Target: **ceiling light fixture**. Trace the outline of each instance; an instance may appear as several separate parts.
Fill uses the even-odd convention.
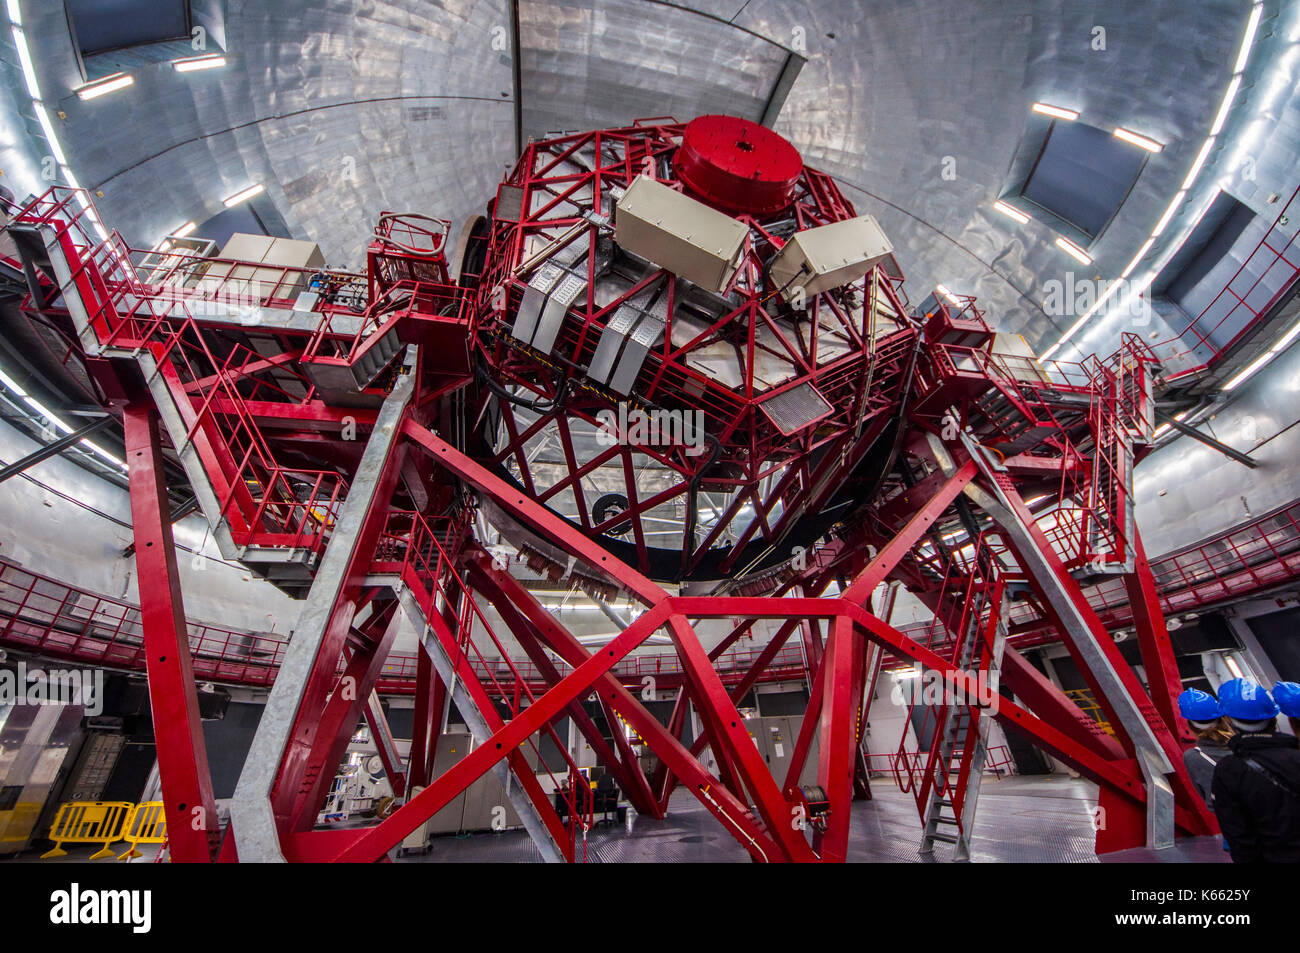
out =
[[[1029,215],[1010,205],[1003,201],[999,200],[993,204],[994,209],[1021,224],[1026,224],[1031,220]]]
[[[1143,149],[1154,154],[1162,151],[1163,147],[1160,143],[1121,127],[1116,127],[1113,132],[1114,137]]]
[[[178,239],[187,237],[195,231],[198,225],[193,221],[188,221],[173,232],[169,237]]]
[[[1082,264],[1087,265],[1092,264],[1092,259],[1084,250],[1074,243],[1062,237],[1058,237],[1055,242],[1057,246]]]
[[[134,79],[131,75],[124,73],[117,73],[91,83],[78,87],[75,91],[78,97],[83,100],[90,100],[130,86],[134,83]]]
[[[206,55],[176,60],[172,61],[173,68],[178,72],[185,73],[224,67],[227,65],[226,56],[219,54]]]
[[[1034,112],[1067,121],[1073,121],[1077,119],[1080,114],[1076,111],[1040,102],[1035,102],[1031,108]]]
[[[264,187],[260,184],[256,184],[237,193],[223,200],[224,206],[228,208],[233,207],[243,202],[260,194],[264,191]]]

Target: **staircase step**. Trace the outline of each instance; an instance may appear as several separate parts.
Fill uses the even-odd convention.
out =
[[[939,833],[938,832],[928,835],[928,839],[932,841],[937,841],[956,845],[959,839],[957,836]]]

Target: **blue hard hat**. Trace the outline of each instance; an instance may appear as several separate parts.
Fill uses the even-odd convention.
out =
[[[1219,690],[1219,700],[1222,713],[1240,721],[1266,721],[1276,716],[1278,712],[1278,707],[1269,692],[1254,679],[1246,678],[1237,678],[1223,683]]]
[[[1281,712],[1289,717],[1300,718],[1300,683],[1284,681],[1278,681],[1272,691],[1272,695]]]
[[[1178,697],[1179,710],[1182,717],[1188,720],[1198,722],[1213,722],[1218,720],[1221,715],[1219,702],[1213,695],[1195,688],[1189,688],[1182,692]]]

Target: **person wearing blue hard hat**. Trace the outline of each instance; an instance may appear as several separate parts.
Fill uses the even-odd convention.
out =
[[[1189,723],[1196,735],[1196,745],[1184,751],[1184,761],[1191,780],[1204,801],[1213,811],[1212,780],[1217,763],[1230,753],[1228,744],[1233,732],[1221,713],[1219,702],[1213,695],[1195,688],[1188,688],[1178,696],[1178,705],[1180,713]]]
[[[1283,715],[1287,716],[1292,730],[1292,734],[1300,737],[1300,683],[1288,681],[1278,681],[1272,691],[1274,699]]]
[[[1222,759],[1215,770],[1211,787],[1216,816],[1235,863],[1262,862],[1300,863],[1300,747],[1295,736],[1277,731],[1278,706],[1267,690],[1254,679],[1240,678],[1223,683],[1219,689],[1219,707],[1237,733],[1229,740],[1230,754]]]

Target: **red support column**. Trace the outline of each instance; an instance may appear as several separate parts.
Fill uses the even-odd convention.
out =
[[[1133,543],[1135,562],[1133,571],[1123,577],[1132,610],[1135,632],[1152,702],[1177,740],[1184,746],[1192,745],[1195,739],[1187,723],[1178,713],[1177,698],[1182,690],[1182,681],[1163,614],[1150,565],[1139,535],[1135,531]]]
[[[842,862],[846,859],[855,762],[853,751],[858,700],[853,697],[856,679],[854,641],[860,639],[849,619],[839,616],[833,623],[822,665],[818,781],[826,795],[830,808],[826,832],[816,832],[814,842],[823,861]]]
[[[365,708],[399,627],[396,600],[376,609],[364,626],[362,643],[354,650],[322,711],[316,719],[313,745],[294,800],[287,830],[308,831],[314,826],[319,811],[327,799],[329,788],[353,735],[365,714]]]
[[[445,685],[435,670],[426,649],[421,644],[417,656],[417,682],[412,740],[408,763],[408,778],[410,786],[424,786],[428,784],[436,748],[437,739],[441,729],[441,716],[445,701]]]
[[[174,860],[184,862],[210,862],[220,834],[201,723],[166,493],[156,411],[149,404],[133,403],[124,408],[123,419],[148,686],[170,850]]]

